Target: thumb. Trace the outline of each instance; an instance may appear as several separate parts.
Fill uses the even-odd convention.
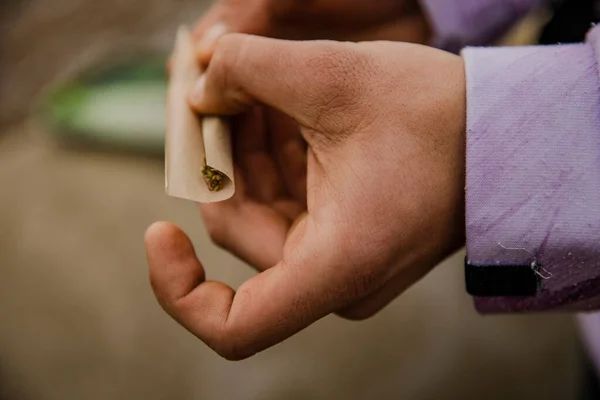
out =
[[[219,39],[213,57],[205,74],[200,77],[189,94],[189,101],[192,107],[201,114],[237,114],[253,102],[260,102],[278,110],[294,119],[303,127],[330,133],[333,125],[347,124],[346,118],[352,118],[352,113],[363,92],[368,91],[366,83],[372,59],[358,44],[323,41],[288,41],[241,34],[228,34]]]
[[[152,287],[160,304],[172,317],[225,358],[234,360],[243,359],[283,340],[328,314],[350,304],[352,299],[367,295],[365,282],[373,282],[373,277],[367,272],[349,273],[348,263],[352,261],[345,258],[333,235],[320,235],[311,217],[304,217],[289,241],[294,244],[294,249],[276,265],[244,282],[236,291],[223,283],[206,280],[202,266],[197,258],[190,240],[179,228],[167,223],[156,223],[148,229],[145,239]]]

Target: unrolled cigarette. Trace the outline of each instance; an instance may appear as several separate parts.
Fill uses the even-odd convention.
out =
[[[196,60],[193,42],[189,30],[182,26],[178,31],[172,60],[167,103],[167,125],[165,155],[165,190],[168,195],[204,203],[222,201],[232,197],[235,191],[230,133],[227,121],[219,117],[198,116],[187,103],[187,94],[202,72]]]

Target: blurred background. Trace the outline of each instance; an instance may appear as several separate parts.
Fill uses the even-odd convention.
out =
[[[163,313],[153,297],[148,281],[142,234],[154,220],[169,220],[181,226],[191,236],[210,277],[236,286],[254,272],[209,242],[194,204],[165,196],[162,153],[164,73],[162,65],[172,43],[177,24],[193,22],[209,4],[203,0],[103,0],[2,0],[0,7],[0,400],[146,399],[574,399],[580,380],[580,347],[572,316],[557,314],[483,317],[476,314],[464,289],[462,267],[463,253],[456,254],[371,320],[356,323],[329,316],[289,340],[246,361],[234,363],[221,359]],[[528,43],[535,39],[540,20],[534,15],[505,38],[505,43]],[[105,72],[112,64],[133,59],[134,65]],[[144,146],[131,148],[141,134],[148,135]],[[119,146],[107,148],[104,139]]]

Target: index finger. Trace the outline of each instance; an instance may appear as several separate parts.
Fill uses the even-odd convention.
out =
[[[262,35],[268,35],[270,27],[270,10],[267,6],[268,2],[262,1],[241,1],[221,0],[212,6],[196,23],[192,31],[192,36],[195,43],[196,41],[196,55],[199,61],[203,65],[207,65],[213,53],[218,38],[227,33],[244,33]]]

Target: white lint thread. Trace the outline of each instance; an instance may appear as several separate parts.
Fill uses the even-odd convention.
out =
[[[545,269],[545,268],[538,264],[535,254],[529,250],[525,248],[513,248],[507,247],[498,242],[499,246],[506,250],[517,250],[524,251],[531,255],[532,262],[531,260],[530,266],[536,275],[540,276],[544,280],[550,279],[554,275],[549,271]],[[541,272],[544,271],[545,275]]]

